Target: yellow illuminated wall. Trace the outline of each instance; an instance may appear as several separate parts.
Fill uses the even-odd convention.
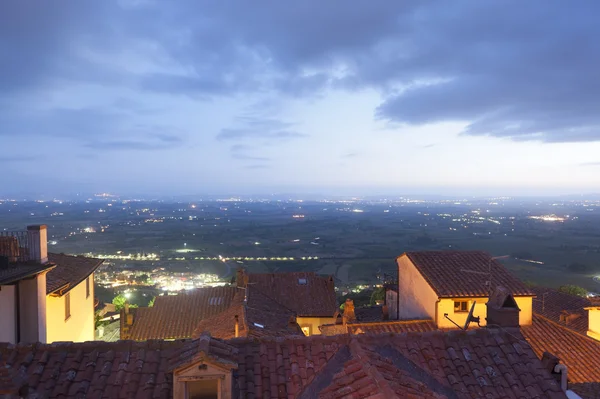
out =
[[[587,335],[597,340],[600,340],[600,307],[591,307],[586,309],[588,310],[589,320],[589,324],[588,328]]]
[[[319,330],[319,326],[326,324],[331,324],[335,323],[335,319],[332,317],[297,317],[296,322],[302,329],[305,335],[320,335],[321,331]]]
[[[90,295],[86,298],[86,279],[69,291],[70,299],[70,317],[65,320],[65,295],[59,297],[55,296],[48,296],[46,304],[47,314],[47,342],[64,341],[82,342],[94,340],[94,294],[93,273],[88,277],[90,280]]]

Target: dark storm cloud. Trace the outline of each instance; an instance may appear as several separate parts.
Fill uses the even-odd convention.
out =
[[[191,0],[174,2],[149,2],[79,1],[43,2],[15,0],[0,3],[0,97],[28,93],[74,81],[89,81],[176,95],[181,94],[204,97],[270,92],[294,96],[318,96],[330,87],[351,91],[375,87],[385,98],[375,112],[377,118],[403,124],[423,124],[450,121],[468,122],[465,134],[551,142],[600,141],[600,47],[596,40],[600,35],[600,24],[596,23],[600,2],[579,3],[536,1],[379,2],[306,1],[289,4],[282,2],[261,3],[232,1],[200,2]],[[134,51],[140,41],[163,51],[178,68],[163,68],[164,72],[130,72],[89,60],[89,51],[105,54]],[[289,126],[264,130],[249,123],[220,131],[219,140],[238,140],[258,137],[276,141],[303,137]]]

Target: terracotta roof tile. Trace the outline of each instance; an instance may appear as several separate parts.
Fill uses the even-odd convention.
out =
[[[396,333],[419,332],[425,332],[437,330],[436,324],[430,319],[423,320],[419,319],[417,320],[400,320],[376,322],[370,322],[364,323],[360,322],[354,323],[349,323],[345,325],[335,324],[324,325],[320,327],[321,331],[323,335],[334,335],[350,333],[351,334],[364,334]]]
[[[134,315],[133,322],[127,338],[136,340],[157,339],[170,339],[191,338],[200,321],[221,313],[229,308],[235,295],[239,289],[235,287],[209,287],[200,288],[177,295],[157,296],[153,307],[148,308],[130,309]],[[123,338],[127,337],[122,329]],[[127,320],[122,314],[121,319]]]
[[[338,307],[334,287],[334,283],[332,277],[323,277],[311,272],[289,272],[283,273],[256,274],[252,273],[248,275],[248,284],[268,297],[283,306],[294,312],[299,316],[316,316],[331,317],[336,311]]]
[[[176,353],[185,344],[181,341],[165,342],[148,341],[143,343],[139,342],[125,341],[110,343],[96,342],[16,345],[0,344],[0,361],[9,366],[7,370],[14,384],[27,390],[32,397],[35,392],[45,398],[73,398],[77,397],[100,398],[105,397],[118,399],[135,397],[152,399],[172,396],[172,378],[168,373],[168,359]],[[157,382],[163,380],[167,385],[159,386]]]
[[[423,252],[406,252],[401,256],[407,256],[423,276],[439,297],[486,297],[490,294],[485,282],[489,280],[489,271],[491,265],[492,277],[492,285],[497,286],[502,286],[506,288],[515,296],[534,296],[533,292],[519,280],[512,275],[504,266],[495,260],[488,253],[477,251],[427,251]]]
[[[581,398],[586,399],[600,399],[600,381],[595,383],[579,383],[569,384],[569,389],[573,391],[578,394]]]
[[[538,287],[533,287],[532,290],[537,297],[533,300],[533,311],[538,314],[552,321],[582,334],[586,335],[589,321],[588,316],[588,311],[583,308],[593,306],[589,299],[561,292],[550,288]]]
[[[65,286],[68,286],[63,292],[67,292],[80,283],[96,270],[104,261],[100,259],[79,256],[75,256],[60,254],[48,253],[49,262],[56,264],[56,267],[47,274],[47,294],[50,294]]]
[[[575,332],[548,319],[534,313],[532,326],[522,326],[521,331],[526,339],[540,358],[546,351],[551,353],[560,359],[568,368],[568,376],[571,383],[581,383],[600,382],[600,342],[588,337]]]

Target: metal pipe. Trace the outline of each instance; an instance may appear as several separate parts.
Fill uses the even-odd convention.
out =
[[[561,375],[561,388],[565,393],[567,390],[567,366],[563,364],[557,364],[554,368],[554,372],[562,374]]]

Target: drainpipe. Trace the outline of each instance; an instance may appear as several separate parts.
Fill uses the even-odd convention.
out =
[[[235,315],[234,320],[235,318],[235,332],[234,334],[236,338],[239,337],[239,319],[238,315]]]
[[[565,393],[567,390],[567,366],[563,364],[557,364],[554,368],[554,372],[556,373],[560,373],[561,375],[561,388]]]

